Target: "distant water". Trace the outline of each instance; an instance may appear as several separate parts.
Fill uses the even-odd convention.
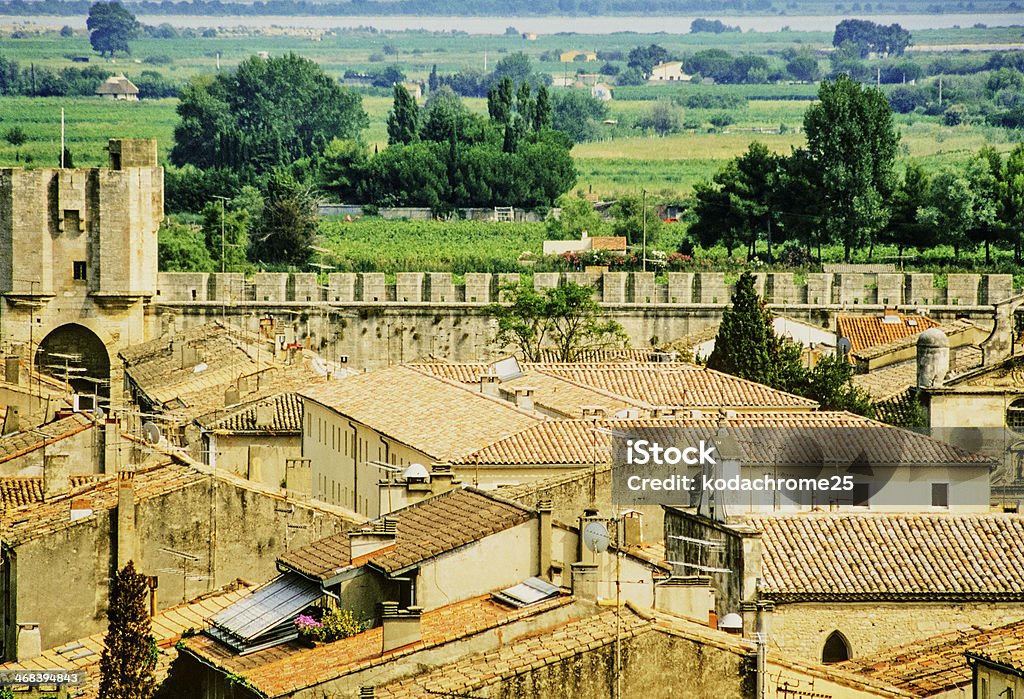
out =
[[[619,32],[650,34],[661,32],[683,34],[688,32],[694,16],[654,16],[574,17],[556,16],[528,17],[455,16],[451,17],[417,16],[236,16],[140,15],[137,19],[146,24],[155,25],[165,23],[178,27],[234,27],[240,25],[257,28],[281,27],[323,29],[369,26],[382,30],[423,29],[433,31],[461,31],[473,34],[503,34],[507,27],[513,26],[521,32],[532,32],[542,35],[564,32],[587,34],[609,34]],[[993,26],[1024,25],[1024,14],[1017,13],[999,14],[937,14],[869,15],[864,17],[881,24],[898,23],[909,30],[973,26],[977,23]],[[742,31],[775,32],[786,26],[795,31],[832,31],[840,21],[854,15],[788,16],[772,15],[768,16],[723,16],[717,17],[727,24],[741,27]],[[58,26],[67,25],[77,28],[85,28],[85,17],[33,16],[20,17],[0,16],[0,24],[19,22]],[[703,15],[710,20],[716,17]]]

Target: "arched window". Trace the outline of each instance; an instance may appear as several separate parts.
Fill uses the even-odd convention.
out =
[[[1009,428],[1015,432],[1020,433],[1024,433],[1024,398],[1018,398],[1011,403],[1007,408],[1006,415],[1006,423]]]
[[[837,630],[831,633],[826,640],[822,652],[822,663],[835,663],[845,661],[850,659],[851,655],[849,644],[846,638]]]

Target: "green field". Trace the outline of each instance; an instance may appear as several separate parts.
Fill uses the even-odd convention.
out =
[[[424,31],[380,32],[361,30],[245,30],[231,27],[237,18],[210,17],[211,25],[219,28],[216,38],[137,39],[130,58],[102,59],[92,52],[83,32],[67,40],[53,31],[21,39],[11,39],[9,29],[0,28],[0,56],[17,59],[21,63],[57,69],[83,66],[71,58],[89,57],[89,63],[132,76],[150,69],[180,83],[194,74],[226,69],[260,50],[276,55],[291,51],[313,59],[338,78],[347,68],[359,71],[397,65],[412,79],[424,79],[434,64],[441,73],[493,65],[511,51],[523,51],[535,59],[534,68],[556,75],[595,70],[604,62],[565,64],[539,60],[541,54],[562,49],[627,52],[635,46],[655,42],[676,53],[715,47],[765,55],[775,61],[785,47],[824,49],[832,43],[829,32],[728,33],[717,35],[664,34],[550,35],[529,42],[516,37],[429,33]],[[609,118],[618,123],[604,126],[606,138],[574,147],[579,177],[575,190],[606,198],[643,189],[669,200],[686,196],[695,182],[711,177],[726,161],[743,152],[755,138],[781,154],[803,145],[802,118],[817,88],[807,84],[739,85],[697,85],[678,83],[669,85],[620,87],[609,107]],[[33,165],[55,165],[59,160],[60,108],[65,109],[67,143],[77,166],[106,164],[105,141],[112,136],[156,138],[165,159],[172,143],[176,100],[170,99],[123,103],[88,97],[38,98],[0,97],[0,135],[19,125],[31,140],[17,149],[0,139],[0,165],[24,164],[27,155]],[[936,165],[961,161],[985,144],[1008,151],[1021,134],[982,126],[944,127],[940,117],[896,117],[902,133],[902,155]],[[679,109],[688,131],[659,139],[632,127],[658,99],[684,100],[697,93],[746,97],[746,105],[726,112],[734,122],[725,128],[712,128],[710,120],[726,110]],[[916,48],[1021,42],[1022,27],[982,29],[949,29],[914,32]],[[362,98],[371,122],[363,137],[369,148],[386,146],[386,117],[392,101],[376,89]],[[469,98],[467,105],[477,113],[486,113],[486,100]]]

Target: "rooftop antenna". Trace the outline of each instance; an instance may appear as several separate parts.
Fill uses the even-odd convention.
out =
[[[209,576],[194,575],[189,577],[188,570],[189,563],[198,563],[200,559],[196,556],[191,554],[175,550],[168,547],[160,547],[160,551],[180,560],[181,561],[180,568],[165,568],[158,571],[165,573],[176,573],[180,572],[182,576],[182,603],[187,602],[187,580],[200,580],[209,579]]]

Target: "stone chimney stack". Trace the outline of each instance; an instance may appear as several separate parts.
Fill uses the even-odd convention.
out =
[[[413,606],[403,610],[398,609],[398,602],[382,602],[381,607],[382,624],[383,628],[382,653],[421,641],[421,608]]]
[[[136,514],[134,484],[135,471],[122,471],[117,474],[118,486],[117,525],[117,564],[118,570],[126,565],[129,560],[134,560],[136,553]]]
[[[941,387],[950,368],[950,347],[948,338],[939,328],[930,328],[919,335],[916,343],[917,359],[917,388],[936,388]]]
[[[44,456],[43,475],[43,490],[44,500],[48,501],[59,496],[69,494],[70,488],[69,454],[50,454]]]
[[[539,577],[547,580],[551,580],[552,544],[552,515],[553,509],[551,500],[542,500],[537,504],[539,539]]]

